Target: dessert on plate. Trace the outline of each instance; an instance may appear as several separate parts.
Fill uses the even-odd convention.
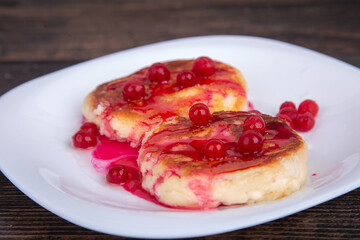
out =
[[[125,77],[102,84],[89,94],[83,102],[82,110],[86,120],[73,137],[73,143],[75,147],[87,149],[94,147],[92,163],[96,170],[106,174],[106,179],[109,183],[120,184],[126,190],[140,197],[164,206],[176,208],[199,209],[209,209],[224,205],[245,204],[278,199],[291,194],[301,188],[307,177],[307,145],[301,137],[293,128],[302,131],[309,131],[314,127],[316,115],[319,109],[317,103],[309,99],[302,102],[297,109],[294,103],[288,101],[282,104],[277,117],[262,114],[256,110],[247,111],[252,106],[247,100],[247,90],[246,83],[241,73],[235,68],[227,64],[203,56],[193,60],[179,60],[153,64]]]
[[[189,118],[177,117],[168,122],[164,122],[146,134],[142,145],[139,151],[138,163],[142,177],[142,187],[156,198],[160,203],[177,208],[193,208],[208,209],[223,205],[242,204],[273,200],[286,196],[298,190],[305,183],[307,176],[307,146],[303,139],[281,119],[263,114],[224,111],[212,113],[207,124],[199,124],[195,118],[191,119],[191,109]]]
[[[219,61],[215,61],[207,57],[200,57],[194,60],[179,60],[153,64],[127,76],[102,84],[89,94],[83,102],[82,111],[87,121],[95,123],[99,128],[100,133],[111,139],[122,141],[129,141],[133,147],[140,146],[145,133],[151,130],[154,126],[163,121],[168,120],[176,116],[187,116],[189,108],[195,103],[205,103],[212,112],[223,110],[239,111],[247,109],[247,90],[246,83],[241,73],[235,68]]]

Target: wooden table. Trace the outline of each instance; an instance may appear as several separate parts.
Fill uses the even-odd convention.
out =
[[[358,67],[360,66],[360,1],[322,0],[315,1],[307,0],[292,1],[284,0],[267,1],[263,0],[203,0],[195,1],[187,0],[175,1],[155,0],[119,1],[111,0],[97,1],[73,0],[55,1],[0,0],[0,95],[12,88],[33,78],[74,64],[89,59],[133,47],[155,42],[189,36],[222,34],[251,35],[272,38],[297,44],[333,56]],[[288,217],[246,229],[208,237],[205,239],[230,239],[234,238],[257,239],[360,239],[360,188],[335,199]],[[1,173],[0,180],[0,239],[117,239],[117,237],[102,234],[76,226],[56,216],[35,203],[17,189]]]

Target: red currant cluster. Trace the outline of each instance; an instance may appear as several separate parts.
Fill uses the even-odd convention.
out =
[[[191,121],[195,124],[199,126],[203,126],[209,123],[210,117],[211,119],[211,114],[209,109],[206,104],[201,103],[197,103],[190,108],[189,113],[189,117]],[[211,139],[205,144],[204,149],[204,155],[208,158],[213,158],[215,159],[224,157],[225,153],[225,146],[223,142],[219,139]]]
[[[87,149],[93,147],[97,145],[97,137],[99,133],[98,128],[94,123],[86,122],[80,128],[73,136],[72,138],[73,142],[73,145],[78,148]]]
[[[73,145],[78,148],[87,149],[88,149],[97,145],[97,138],[99,133],[98,128],[95,123],[85,122],[80,128],[72,137],[73,141]],[[126,167],[125,166],[116,164],[116,165],[111,166],[108,170],[106,175],[106,179],[109,183],[120,184],[125,183],[128,179],[128,171]]]
[[[291,101],[287,101],[281,104],[279,112],[276,116],[286,121],[288,125],[296,130],[304,132],[311,130],[315,124],[315,118],[319,110],[319,108],[316,102],[312,100],[308,99],[300,103],[298,109],[296,109],[296,105]]]
[[[262,117],[254,114],[247,117],[244,122],[243,127],[243,131],[240,136],[238,142],[239,150],[242,154],[247,155],[251,155],[257,153],[258,153],[262,150],[264,139],[263,140],[263,135],[265,132],[265,123]]]
[[[265,132],[265,123],[261,116],[254,114],[247,117],[244,122],[243,126],[243,130],[239,138],[238,143],[238,148],[241,153],[245,155],[250,155],[258,153],[262,150],[264,140],[263,139],[263,135]],[[210,110],[205,104],[201,103],[197,103],[190,108],[189,113],[189,117],[191,121],[195,124],[199,126],[203,126],[209,123],[211,116]],[[219,139],[216,138],[208,140],[204,146],[204,155],[209,159],[215,159],[224,158],[226,151],[226,147],[224,142]]]
[[[189,87],[193,86],[197,84],[197,76],[202,78],[212,76],[215,72],[215,64],[213,60],[207,57],[200,57],[194,60],[192,70],[185,70],[177,74],[177,84],[182,87]],[[142,98],[146,95],[145,86],[143,82],[139,80],[131,80],[125,84],[122,91],[124,99],[128,101],[138,100]],[[170,72],[168,68],[165,64],[161,63],[155,63],[150,66],[148,73],[148,78],[150,82],[157,83],[165,82],[170,80]]]

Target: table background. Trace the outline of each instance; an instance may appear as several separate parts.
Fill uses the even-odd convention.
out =
[[[158,0],[148,1],[142,0],[124,1],[106,0],[102,1],[68,0],[58,1],[0,0],[0,95],[20,84],[36,77],[83,61],[114,52],[146,44],[177,38],[202,35],[228,34],[261,36],[285,41],[318,51],[342,60],[358,67],[360,66],[360,1],[356,0],[330,1],[320,0],[316,1],[306,0],[293,1],[289,0],[266,1],[262,0],[244,0],[240,1],[230,0],[182,0],[174,1]],[[207,237],[203,239],[348,239],[360,239],[360,188],[335,199],[288,217],[250,228]],[[10,183],[4,175],[0,174],[0,239],[122,239],[117,237],[97,233],[74,225],[58,217],[36,204]]]

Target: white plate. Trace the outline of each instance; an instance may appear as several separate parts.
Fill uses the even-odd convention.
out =
[[[73,223],[96,231],[117,235],[144,238],[177,238],[201,236],[225,232],[248,227],[283,217],[305,209],[339,196],[360,186],[360,143],[359,139],[360,99],[360,71],[353,66],[316,52],[286,43],[262,38],[243,36],[205,36],[168,41],[119,52],[70,67],[38,78],[24,84],[3,95],[0,99],[0,144],[1,148],[0,157],[1,171],[22,191],[36,202],[50,211]],[[81,117],[80,106],[87,93],[100,83],[131,73],[140,68],[157,61],[186,58],[193,58],[206,55],[233,65],[242,71],[248,82],[250,91],[249,97],[258,110],[274,115],[282,101],[291,100],[297,103],[307,98],[315,99],[321,107],[315,128],[308,133],[302,134],[309,146],[309,181],[305,187],[293,195],[276,201],[244,206],[225,207],[209,211],[182,211],[163,208],[129,194],[119,187],[113,187],[105,184],[103,179],[90,167],[90,154],[71,148],[71,136],[80,125]]]

